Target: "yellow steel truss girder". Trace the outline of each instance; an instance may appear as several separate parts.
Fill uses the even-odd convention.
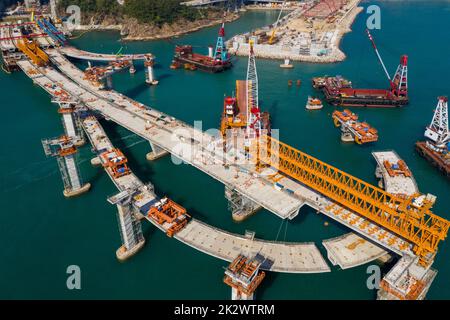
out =
[[[431,203],[425,203],[423,208],[418,209],[411,206],[413,198],[403,199],[390,194],[379,188],[363,181],[321,161],[285,144],[267,136],[263,136],[256,144],[257,155],[253,159],[268,164],[287,175],[294,178],[305,185],[321,193],[370,220],[393,232],[414,244],[415,253],[421,257],[423,263],[427,263],[425,255],[434,255],[437,250],[438,243],[446,238],[450,222],[435,215],[430,211]]]

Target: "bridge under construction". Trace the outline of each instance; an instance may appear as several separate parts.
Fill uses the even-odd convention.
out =
[[[439,243],[445,239],[450,225],[448,221],[432,213],[431,209],[436,199],[433,195],[416,193],[409,196],[393,195],[260,132],[258,128],[259,115],[256,67],[251,51],[249,62],[247,103],[254,106],[248,117],[251,121],[242,147],[225,144],[220,136],[213,136],[177,119],[129,98],[111,88],[101,88],[87,79],[84,72],[73,65],[64,55],[64,51],[58,48],[36,49],[33,45],[29,51],[20,49],[24,54],[17,62],[17,66],[31,79],[50,94],[63,116],[65,136],[43,140],[46,154],[57,157],[64,183],[64,194],[68,197],[86,192],[90,185],[81,181],[75,159],[76,151],[75,140],[81,143],[84,130],[96,153],[93,164],[101,164],[119,190],[118,195],[108,198],[109,202],[117,206],[119,226],[123,242],[117,253],[118,259],[125,259],[136,253],[146,242],[140,230],[140,219],[145,218],[168,235],[211,255],[232,262],[224,281],[235,290],[234,297],[251,297],[262,279],[259,269],[283,272],[328,272],[329,268],[314,244],[290,244],[257,240],[250,235],[243,236],[233,235],[190,218],[183,208],[169,199],[157,197],[151,184],[144,184],[131,172],[124,155],[111,144],[96,118],[100,116],[116,123],[148,141],[152,150],[146,158],[153,160],[168,154],[202,171],[224,184],[226,196],[232,209],[245,212],[249,215],[260,208],[264,208],[283,219],[293,219],[298,215],[300,208],[306,205],[347,227],[362,237],[362,246],[368,240],[368,253],[360,255],[353,265],[362,264],[383,254],[383,249],[400,255],[399,261],[383,279],[378,298],[383,299],[424,299],[437,271],[431,268]],[[339,264],[337,247],[343,242],[335,242],[333,254],[327,255],[333,264]]]

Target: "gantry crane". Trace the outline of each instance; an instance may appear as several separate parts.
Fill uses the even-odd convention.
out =
[[[445,239],[450,226],[450,222],[434,214],[430,210],[436,199],[433,195],[422,195],[416,194],[406,198],[401,198],[363,181],[290,146],[267,136],[262,136],[258,141],[254,141],[251,150],[258,153],[251,158],[258,164],[269,165],[289,177],[318,192],[335,202],[351,210],[359,215],[396,234],[412,244],[414,253],[419,259],[419,263],[425,267],[432,263],[438,247],[439,242]]]

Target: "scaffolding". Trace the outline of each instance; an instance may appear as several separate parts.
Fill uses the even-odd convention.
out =
[[[251,259],[240,253],[225,270],[224,283],[231,287],[233,300],[253,299],[254,293],[264,278],[265,276],[265,271],[260,270],[261,266],[265,259],[262,256],[258,255]]]
[[[117,220],[122,243],[122,247],[116,252],[117,256],[120,260],[124,260],[137,251],[145,242],[140,221],[136,217],[134,211],[133,203],[132,199],[138,190],[130,189],[121,192],[118,194],[108,198],[108,202],[117,206]]]
[[[246,217],[251,214],[258,210],[261,207],[257,203],[240,194],[237,190],[229,186],[225,186],[225,197],[228,201],[228,210],[231,211],[234,218],[241,217]],[[239,220],[241,219],[236,219]]]
[[[68,197],[80,194],[86,191],[90,188],[90,184],[83,184],[80,175],[76,160],[77,150],[72,140],[66,136],[61,136],[63,137],[42,140],[44,151],[47,157],[56,157],[59,169],[62,177],[64,188],[64,195]]]

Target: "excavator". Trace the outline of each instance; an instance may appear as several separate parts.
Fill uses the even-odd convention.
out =
[[[278,30],[278,24],[281,17],[281,15],[284,9],[286,2],[286,0],[284,0],[278,16],[277,20],[273,26],[273,28],[271,36],[268,41],[269,44],[273,44],[277,30]]]

